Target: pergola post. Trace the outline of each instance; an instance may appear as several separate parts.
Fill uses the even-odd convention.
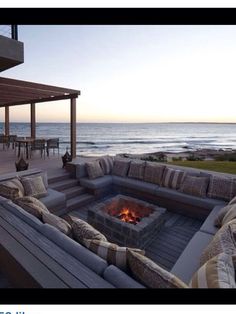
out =
[[[35,103],[31,103],[30,106],[32,107],[30,107],[31,123],[31,137],[34,138],[36,137],[36,120],[35,107]]]
[[[9,106],[5,106],[5,135],[7,135],[8,137],[9,133]]]
[[[70,118],[70,131],[71,139],[70,137],[71,143],[71,154],[72,158],[75,158],[76,156],[76,98],[71,98]]]

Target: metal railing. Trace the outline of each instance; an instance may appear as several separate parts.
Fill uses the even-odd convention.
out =
[[[0,35],[10,38],[17,40],[18,40],[18,32],[17,25],[0,25]]]

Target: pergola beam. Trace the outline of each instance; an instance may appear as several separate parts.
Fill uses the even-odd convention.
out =
[[[71,101],[70,118],[71,137],[71,154],[72,158],[75,158],[76,156],[76,98],[72,98]]]

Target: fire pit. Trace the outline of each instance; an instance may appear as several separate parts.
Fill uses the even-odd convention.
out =
[[[108,239],[121,245],[143,248],[148,245],[159,230],[164,221],[163,217],[166,209],[148,203],[134,198],[122,195],[118,195],[114,197],[95,205],[88,210],[88,222],[103,233]]]

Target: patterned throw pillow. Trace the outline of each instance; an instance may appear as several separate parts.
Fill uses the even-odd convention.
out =
[[[27,196],[32,196],[36,198],[38,198],[43,197],[47,195],[47,191],[45,187],[41,176],[36,176],[34,177],[23,177],[22,176],[21,181],[24,187],[26,197]]]
[[[236,196],[227,204],[229,205],[236,204]]]
[[[145,162],[138,162],[132,161],[130,164],[129,172],[128,173],[128,177],[136,179],[143,180],[145,167]]]
[[[236,288],[235,275],[235,271],[232,256],[224,253],[221,253],[208,261],[199,269],[197,271],[193,276],[189,284],[191,288]]]
[[[47,212],[42,212],[42,221],[45,223],[49,224],[53,226],[63,233],[69,236],[70,236],[72,232],[72,228],[68,222],[61,218],[51,213]]]
[[[107,241],[106,237],[96,229],[86,222],[78,218],[70,216],[73,222],[72,224],[72,228],[73,238],[78,242],[84,245],[85,245],[85,239],[99,240],[103,241]]]
[[[10,180],[1,182],[0,187],[0,195],[2,196],[10,199],[13,200],[19,197],[23,197],[25,193],[24,188],[21,182],[18,178],[15,178]]]
[[[115,159],[114,162],[112,173],[114,175],[120,176],[122,177],[126,177],[130,165],[130,161],[128,160],[123,160]]]
[[[236,204],[232,204],[234,205],[228,205],[222,208],[218,214],[218,215],[215,219],[214,224],[216,227],[220,227],[225,224],[236,218]]]
[[[236,235],[236,218],[228,223],[222,226],[217,232],[210,243],[208,245],[203,251],[200,258],[200,263],[201,267],[203,265],[209,260],[215,256],[221,253],[225,253],[231,255],[232,255],[236,254],[236,243],[235,239]]]
[[[85,163],[85,165],[88,175],[89,179],[93,179],[104,176],[104,173],[99,162],[99,160],[94,160],[96,161],[90,162]]]
[[[207,196],[210,198],[221,199],[228,201],[232,199],[236,194],[236,179],[230,178],[229,177],[217,176],[212,175],[210,179],[210,182]]]
[[[192,176],[186,175],[188,176],[185,176],[181,185],[180,190],[181,192],[195,196],[204,197],[206,197],[207,189],[209,182],[209,178],[207,177],[200,177]]]
[[[188,288],[188,286],[173,274],[165,270],[156,264],[148,258],[142,255],[131,250],[127,249],[128,253],[127,252],[128,265],[134,277],[143,284],[149,288]]]
[[[49,212],[47,208],[42,202],[35,198],[30,196],[24,196],[26,197],[19,198],[15,200],[14,201],[14,202],[26,211],[41,220],[42,220],[42,212]]]
[[[108,264],[112,264],[125,271],[127,270],[127,247],[121,247],[113,243],[107,242],[109,241],[104,241],[85,239],[84,242],[85,246],[90,250],[108,262]],[[130,249],[143,255],[145,254],[145,251],[138,249]]]
[[[161,185],[161,183],[164,171],[166,167],[166,166],[154,164],[155,163],[148,163],[147,161],[144,173],[144,181],[156,184]]]
[[[107,175],[111,173],[112,171],[114,161],[113,157],[109,156],[103,156],[105,157],[101,157],[99,160],[101,167],[105,175]]]
[[[178,170],[173,169],[169,168],[166,167],[164,171],[162,182],[162,186],[174,189],[179,189],[183,179],[184,175],[184,171]]]

